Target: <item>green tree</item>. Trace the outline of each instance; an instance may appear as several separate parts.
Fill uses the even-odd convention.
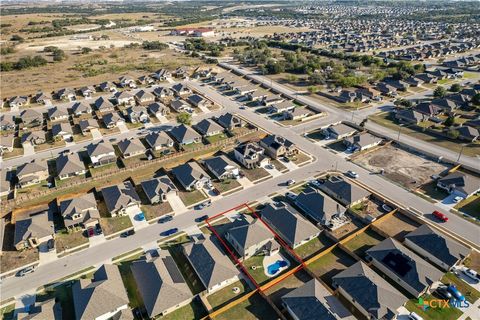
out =
[[[434,91],[433,93],[434,97],[438,98],[442,98],[446,96],[446,89],[440,86],[438,86]]]
[[[313,94],[317,92],[318,91],[317,87],[313,86],[309,86],[308,88],[308,92],[311,94]]]
[[[480,93],[475,94],[472,98],[472,100],[471,100],[474,105],[479,106],[480,106]]]
[[[185,112],[181,112],[176,118],[177,122],[182,124],[189,125],[190,125],[192,121],[192,117],[190,113]]]
[[[454,85],[453,83],[449,90],[452,92],[457,92],[461,91],[462,87],[460,84],[456,83]]]
[[[449,130],[447,134],[448,134],[448,136],[452,139],[457,139],[459,136],[459,131],[454,129],[453,130]]]
[[[444,121],[444,125],[448,127],[452,126],[455,122],[455,118],[454,116],[450,116]]]
[[[88,47],[84,47],[81,49],[81,53],[83,54],[87,54],[91,52],[92,50],[92,49]]]

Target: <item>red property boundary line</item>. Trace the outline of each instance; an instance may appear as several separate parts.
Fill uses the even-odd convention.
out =
[[[256,287],[258,291],[263,291],[285,280],[289,277],[302,269],[306,266],[304,262],[287,244],[266,222],[262,220],[255,210],[250,207],[247,203],[245,203],[227,210],[210,217],[205,220],[208,227],[213,233],[223,246],[229,254],[234,262],[239,266],[243,272]],[[245,208],[250,211],[251,214],[262,222],[274,236],[275,239],[279,242],[281,246],[291,254],[300,264],[300,265],[296,267],[296,271],[277,282],[276,282],[274,277],[272,280],[272,284],[263,289],[262,288],[248,271],[248,270],[226,243],[212,224],[209,222],[229,212],[239,210]],[[262,286],[266,286],[268,283]]]

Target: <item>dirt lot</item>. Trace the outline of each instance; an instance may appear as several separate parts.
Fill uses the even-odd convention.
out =
[[[373,172],[378,172],[383,168],[385,177],[407,188],[414,189],[431,180],[430,176],[441,173],[449,168],[447,165],[441,164],[398,148],[392,145],[388,145],[373,151],[362,155],[354,159],[354,162]]]
[[[381,230],[391,237],[397,238],[395,239],[402,241],[404,236],[408,233],[416,229],[419,225],[414,221],[408,218],[401,214],[396,213],[391,216],[383,220],[379,224],[375,225]]]

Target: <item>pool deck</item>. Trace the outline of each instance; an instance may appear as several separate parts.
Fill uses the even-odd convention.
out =
[[[281,273],[286,269],[290,268],[290,263],[289,259],[285,258],[281,253],[276,253],[276,254],[269,256],[265,256],[263,260],[263,268],[265,273],[268,277],[272,278],[279,275]],[[287,265],[285,266],[280,268],[278,272],[274,275],[269,274],[268,271],[268,266],[272,265],[273,264],[279,260],[286,261]]]

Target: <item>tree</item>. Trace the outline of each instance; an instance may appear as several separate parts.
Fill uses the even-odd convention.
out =
[[[453,130],[449,130],[447,134],[448,134],[448,136],[452,139],[457,139],[459,137],[459,133],[460,134],[458,130],[452,129]]]
[[[441,98],[445,97],[447,92],[446,93],[446,89],[440,86],[438,86],[434,91],[433,95],[437,98]]]
[[[444,121],[444,125],[448,127],[452,126],[453,125],[455,121],[455,117],[454,116],[450,116]]]
[[[182,124],[189,125],[191,124],[192,118],[191,114],[186,112],[181,112],[176,118],[177,122]]]
[[[168,45],[159,41],[143,41],[142,44],[143,49],[148,50],[163,50],[168,48]]]
[[[53,60],[58,62],[59,61],[63,61],[66,57],[64,50],[58,49],[57,50],[53,52]]]
[[[449,90],[452,92],[457,92],[461,91],[462,87],[460,84],[456,83],[454,85],[453,83]]]
[[[312,94],[316,93],[318,89],[316,89],[318,88],[314,86],[310,86],[309,88],[308,86],[308,91],[311,95]]]
[[[88,47],[84,47],[81,49],[81,53],[83,54],[87,54],[91,52],[92,50],[92,49]]]
[[[472,100],[471,100],[474,105],[479,106],[480,106],[480,93],[475,94],[472,98]]]

